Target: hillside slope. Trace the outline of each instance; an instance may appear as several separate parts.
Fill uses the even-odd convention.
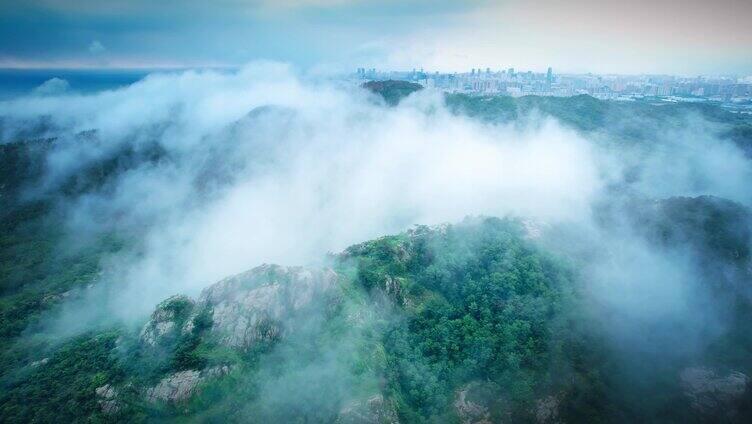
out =
[[[540,422],[627,421],[656,412],[636,410],[622,395],[621,376],[615,374],[602,326],[592,320],[580,278],[572,264],[542,251],[520,221],[480,218],[453,225],[425,227],[355,245],[332,257],[329,267],[321,269],[264,265],[208,286],[196,300],[177,295],[161,303],[140,330],[115,329],[74,339],[29,366],[0,398],[3,422],[51,421],[53,416],[75,422],[89,419],[135,421],[189,418],[203,421],[260,422]],[[708,362],[706,367],[675,364],[667,387],[661,387],[660,410],[672,410],[672,420],[716,414],[721,407],[733,422],[742,422],[750,394],[747,367],[724,371]],[[728,367],[746,365],[727,361]]]

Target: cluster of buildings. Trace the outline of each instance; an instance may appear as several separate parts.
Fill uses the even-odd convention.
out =
[[[530,71],[520,72],[512,68],[501,70],[475,69],[462,73],[452,73],[426,72],[421,69],[404,72],[392,71],[381,72],[373,68],[359,68],[354,76],[360,80],[391,79],[418,82],[426,87],[439,89],[448,92],[478,94],[498,94],[518,97],[527,95],[554,96],[562,97],[587,94],[597,98],[629,101],[644,98],[657,98],[663,101],[715,101],[725,103],[747,104],[752,102],[752,77],[741,78],[731,77],[681,77],[665,75],[610,75],[582,74],[554,74],[550,66],[545,73],[537,73]]]

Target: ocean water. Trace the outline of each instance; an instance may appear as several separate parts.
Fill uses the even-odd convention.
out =
[[[118,88],[132,84],[142,79],[153,71],[147,70],[82,70],[60,69],[0,69],[0,100],[6,100],[30,94],[47,81],[54,78],[65,80],[68,86],[67,91],[78,93],[88,93]]]

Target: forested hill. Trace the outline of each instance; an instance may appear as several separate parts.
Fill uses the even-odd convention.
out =
[[[642,377],[657,385],[652,389],[628,383],[607,340],[609,323],[597,320],[577,269],[582,266],[576,256],[565,260],[536,247],[540,234],[521,221],[477,217],[456,225],[424,227],[352,246],[331,259],[330,267],[322,269],[265,265],[207,287],[196,300],[181,295],[165,300],[139,331],[120,328],[79,336],[53,348],[34,352],[25,371],[5,379],[0,412],[4,422],[105,420],[130,422],[183,417],[202,421],[261,422],[479,422],[628,422],[648,420],[666,414],[676,421],[729,414],[731,422],[741,422],[750,412],[748,378],[752,337],[744,336],[750,304],[738,304],[736,313],[728,318],[734,339],[710,347],[701,356],[658,367]],[[735,225],[732,215],[710,213],[708,226],[724,229]],[[713,289],[719,299],[734,299],[730,286]],[[658,397],[634,404],[632,397],[638,394]],[[676,238],[694,236],[677,234],[663,239],[670,249]],[[658,225],[666,219],[662,212],[651,217]],[[729,355],[729,343],[741,351]],[[741,270],[750,264],[744,256]]]
[[[370,81],[362,84],[362,87],[382,97],[388,105],[395,106],[404,98],[417,91],[423,89],[422,85],[405,81],[391,80],[386,80],[384,81]]]
[[[179,290],[131,325],[109,318],[70,333],[48,335],[50,322],[64,305],[87,305],[116,258],[140,258],[150,230],[164,221],[120,221],[117,213],[79,227],[67,225],[76,217],[69,205],[102,206],[85,200],[116,193],[131,176],[200,166],[186,185],[191,202],[199,203],[233,182],[234,175],[265,175],[270,146],[246,151],[235,136],[281,138],[290,133],[312,131],[311,123],[289,129],[299,111],[262,105],[222,130],[211,149],[201,150],[200,162],[179,162],[192,152],[168,148],[160,128],[147,128],[147,135],[101,151],[52,178],[49,155],[68,144],[101,146],[111,142],[94,129],[59,138],[45,124],[0,143],[0,402],[0,422],[338,422],[342,423],[499,422],[573,423],[586,422],[752,422],[752,287],[752,214],[745,204],[716,195],[662,196],[642,193],[640,163],[632,164],[584,214],[593,220],[582,226],[516,217],[473,217],[437,226],[418,225],[329,254],[321,251],[318,265],[248,263],[246,272],[210,282],[192,297]],[[452,114],[490,124],[489,131],[541,123],[540,116],[557,120],[577,134],[604,146],[646,146],[655,150],[675,141],[673,130],[690,128],[706,142],[737,146],[750,155],[750,119],[711,105],[661,105],[599,101],[587,96],[558,98],[447,95],[443,99]],[[382,117],[419,87],[372,83],[369,90],[386,90],[385,102],[367,102]],[[685,172],[702,189],[711,186],[697,175],[697,161]],[[646,173],[646,186],[665,183]],[[366,195],[357,201],[370,205],[374,201]],[[724,161],[719,179],[728,177]]]
[[[446,94],[446,104],[456,113],[464,114],[489,122],[505,123],[518,121],[533,114],[552,117],[576,129],[590,133],[604,132],[610,137],[617,137],[618,141],[630,143],[650,141],[657,134],[666,133],[690,126],[698,119],[712,125],[696,129],[699,131],[707,131],[733,141],[749,155],[752,155],[752,116],[730,112],[717,105],[705,103],[656,103],[648,100],[629,102],[599,100],[587,95],[581,95],[569,97],[550,97],[528,96],[517,98],[502,96],[474,96],[462,94]]]
[[[550,116],[578,130],[593,133],[601,132],[621,142],[647,142],[656,134],[684,128],[697,118],[713,125],[708,128],[698,128],[699,131],[708,131],[735,142],[747,155],[752,155],[752,116],[730,112],[717,105],[708,103],[664,103],[648,99],[630,102],[600,100],[587,95],[580,95],[568,97],[550,97],[532,96],[516,97],[493,95],[445,94],[446,105],[455,113],[466,115],[488,122],[501,123],[522,122],[531,116]],[[397,105],[401,99],[423,88],[419,84],[397,81],[370,81],[362,86],[382,96],[389,105]]]

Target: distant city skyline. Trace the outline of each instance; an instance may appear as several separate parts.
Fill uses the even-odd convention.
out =
[[[351,81],[357,84],[361,81],[393,79],[420,83],[426,87],[452,93],[462,93],[474,95],[497,95],[519,97],[532,95],[537,96],[567,97],[585,94],[603,100],[630,101],[644,100],[661,103],[695,102],[716,102],[729,111],[752,115],[752,77],[704,76],[686,77],[670,75],[613,75],[588,73],[584,74],[555,73],[551,66],[544,72],[534,72],[530,70],[517,70],[513,67],[499,70],[473,68],[466,72],[456,73],[444,73],[422,69],[407,71],[380,71],[375,68],[359,67],[351,77]]]
[[[260,59],[288,62],[302,69],[321,73],[346,71],[356,65],[404,70],[422,66],[444,72],[509,65],[546,72],[548,65],[567,73],[671,74],[677,75],[720,74],[752,75],[752,2],[745,0],[703,1],[699,0],[609,1],[583,0],[558,1],[428,0],[220,0],[212,3],[195,0],[155,2],[144,0],[30,0],[26,1],[0,0],[0,68],[127,68],[230,67]]]

